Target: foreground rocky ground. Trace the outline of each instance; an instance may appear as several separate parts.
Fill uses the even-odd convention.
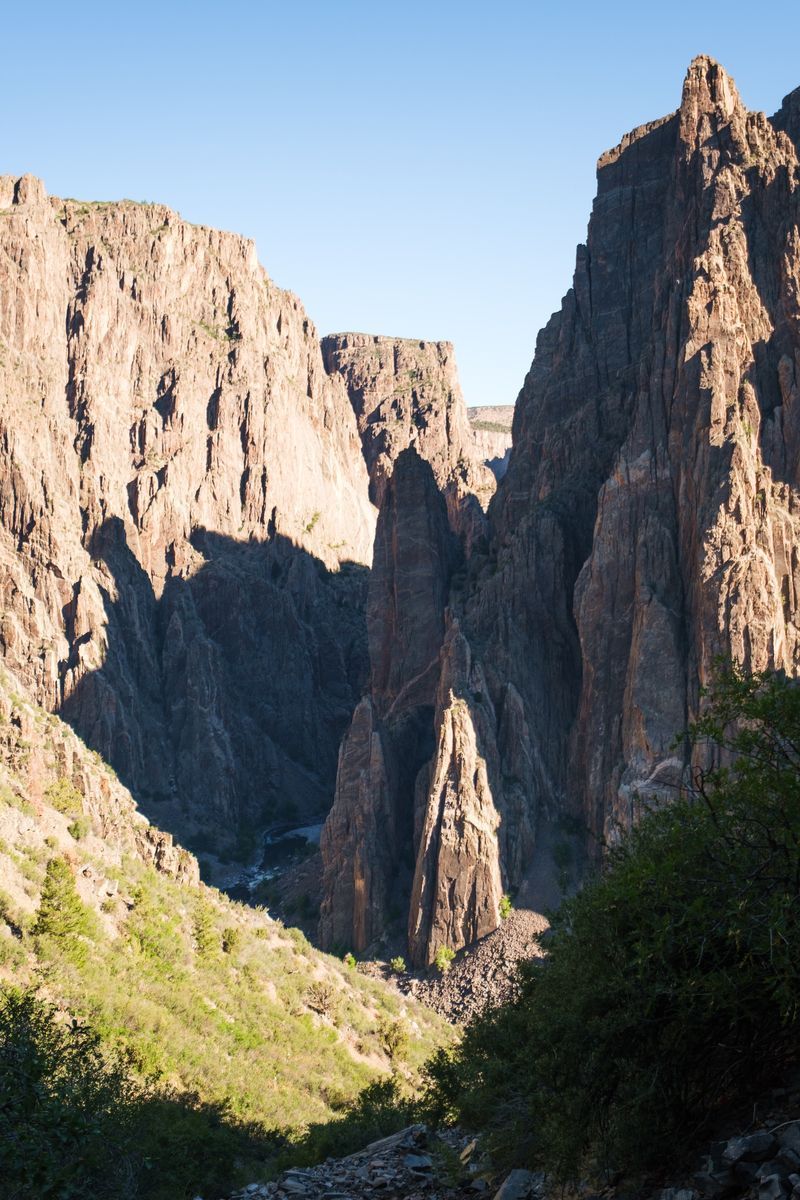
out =
[[[484,1172],[487,1165],[480,1155],[475,1141],[455,1131],[433,1132],[419,1123],[369,1145],[361,1152],[339,1159],[330,1159],[316,1167],[288,1170],[276,1182],[253,1184],[234,1194],[233,1200],[286,1200],[293,1197],[304,1197],[310,1200],[346,1200],[354,1198],[401,1196],[408,1199],[455,1200],[460,1197],[475,1197],[491,1192]],[[516,1194],[520,1197],[529,1194],[527,1190]],[[512,1196],[504,1196],[502,1200],[513,1200]]]
[[[314,1168],[288,1170],[275,1182],[252,1184],[233,1195],[229,1200],[366,1200],[370,1197],[401,1197],[405,1200],[454,1200],[486,1196],[496,1200],[525,1200],[559,1194],[598,1200],[598,1195],[627,1200],[637,1197],[660,1200],[788,1200],[800,1196],[800,1120],[788,1119],[712,1143],[700,1160],[700,1170],[671,1186],[607,1187],[600,1193],[587,1184],[565,1190],[549,1183],[543,1175],[518,1168],[498,1177],[477,1141],[456,1130],[434,1133],[423,1125],[414,1125],[366,1147],[363,1151],[340,1159],[329,1159]]]

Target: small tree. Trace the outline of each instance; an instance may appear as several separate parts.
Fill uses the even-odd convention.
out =
[[[210,959],[216,956],[221,947],[221,941],[219,933],[214,922],[212,910],[206,902],[201,900],[196,903],[194,914],[193,929],[198,957],[202,959]]]
[[[62,857],[51,858],[47,865],[37,916],[32,931],[36,937],[50,938],[70,960],[80,965],[86,958],[86,945],[83,939],[93,932],[93,924],[89,911],[79,897],[70,867]]]
[[[409,1035],[408,1028],[402,1020],[393,1020],[388,1017],[383,1017],[379,1023],[378,1032],[380,1043],[387,1056],[393,1064],[407,1056],[409,1045]]]
[[[131,1136],[137,1093],[117,1061],[102,1049],[97,1035],[77,1022],[61,1019],[54,1007],[38,999],[32,992],[9,989],[0,991],[0,1165],[4,1195],[19,1197],[27,1195],[84,1198],[129,1195],[124,1189],[137,1169],[135,1138]]]

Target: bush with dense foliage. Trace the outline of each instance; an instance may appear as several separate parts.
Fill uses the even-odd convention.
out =
[[[708,697],[705,714],[690,732],[696,767],[693,784],[670,805],[651,812],[608,854],[604,869],[558,911],[546,965],[524,967],[518,999],[474,1022],[454,1050],[440,1052],[429,1067],[433,1110],[488,1131],[500,1159],[541,1166],[566,1179],[584,1171],[643,1170],[655,1165],[700,1134],[719,1111],[774,1083],[797,1058],[800,1013],[800,686],[779,676],[745,676],[734,670],[724,673]]]

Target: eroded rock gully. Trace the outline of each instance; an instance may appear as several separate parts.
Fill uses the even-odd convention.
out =
[[[346,739],[340,757],[337,797],[322,847],[327,881],[322,933],[330,938],[334,911],[337,940],[359,949],[389,921],[400,875],[413,962],[424,966],[442,944],[456,949],[496,922],[499,895],[524,883],[540,828],[570,822],[587,828],[590,852],[632,821],[641,799],[668,797],[687,764],[672,739],[696,713],[716,655],[729,654],[750,668],[779,667],[796,674],[799,665],[800,505],[800,91],[789,96],[773,119],[745,110],[733,83],[718,64],[703,56],[690,65],[678,111],[628,135],[598,162],[598,188],[586,244],[578,248],[573,286],[537,341],[535,358],[516,405],[510,463],[489,510],[487,532],[437,586],[410,584],[391,609],[377,608],[369,638],[373,666],[384,661],[403,607],[439,660],[418,683],[419,662],[396,655],[390,686],[373,684],[371,721],[362,720],[363,737],[385,739],[386,714],[418,687],[416,718],[433,739],[432,753],[423,761],[421,737],[381,794],[388,851],[371,859],[378,879],[345,891],[343,882],[359,835],[345,832],[373,791],[364,743]],[[413,543],[426,563],[438,536],[419,514]],[[399,536],[383,550],[397,563],[411,554]]]

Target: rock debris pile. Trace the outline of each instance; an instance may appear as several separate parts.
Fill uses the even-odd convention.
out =
[[[795,1120],[771,1129],[763,1129],[713,1144],[701,1169],[693,1178],[694,1189],[667,1189],[661,1193],[659,1200],[696,1200],[700,1196],[715,1200],[746,1194],[757,1200],[782,1200],[786,1197],[800,1197],[800,1121]]]
[[[393,1196],[401,1196],[408,1200],[458,1200],[462,1197],[475,1197],[492,1193],[489,1184],[482,1174],[482,1162],[477,1154],[475,1142],[454,1131],[436,1135],[419,1123],[369,1145],[361,1152],[339,1159],[330,1159],[316,1167],[286,1171],[277,1181],[261,1184],[252,1184],[234,1195],[231,1200],[361,1200],[374,1196],[386,1200]]]
[[[465,1023],[486,1009],[507,1001],[513,996],[520,961],[543,956],[539,940],[549,927],[546,918],[535,912],[520,910],[515,912],[496,929],[466,951],[459,954],[448,971],[429,979],[401,976],[399,989],[421,1001],[452,1022]]]

